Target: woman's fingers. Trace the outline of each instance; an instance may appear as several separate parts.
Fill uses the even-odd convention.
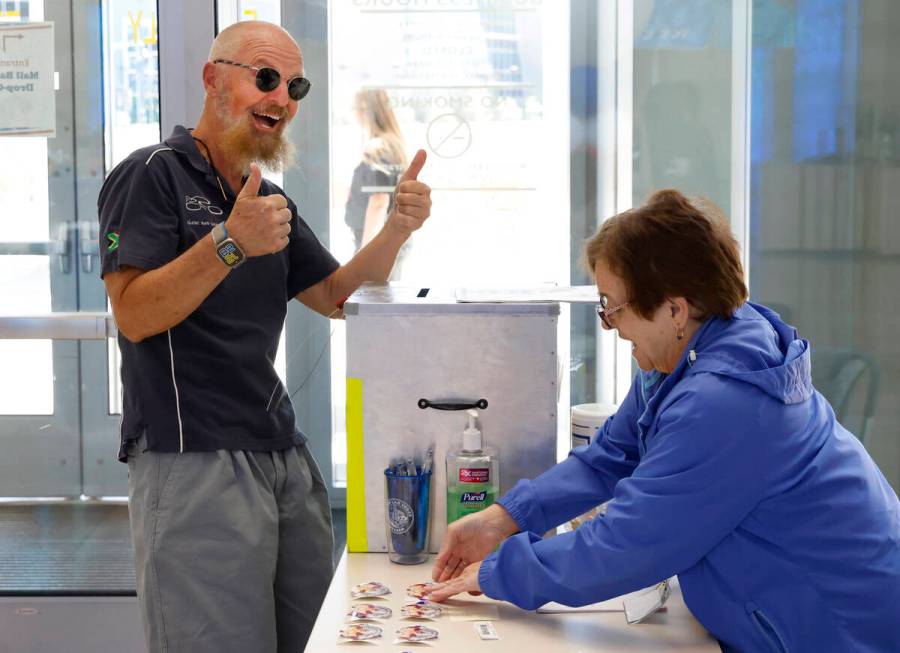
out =
[[[461,579],[455,579],[443,584],[439,587],[433,589],[425,596],[430,600],[437,602],[442,602],[451,597],[465,590],[457,587],[461,583]]]
[[[462,575],[469,564],[466,560],[460,559],[457,565],[456,569],[452,575],[453,578],[457,577]]]
[[[437,580],[442,583],[454,578],[459,575],[458,567],[460,560],[457,556],[451,556],[449,559],[440,576]]]
[[[439,581],[452,558],[455,559],[454,550],[457,538],[455,528],[451,526],[446,533],[433,567],[432,574],[433,581]],[[456,563],[453,562],[454,568]]]
[[[426,594],[426,598],[433,601],[440,602],[457,594],[464,592],[468,592],[471,594],[480,594],[480,586],[478,582],[478,574],[480,570],[481,563],[474,563],[464,567],[461,575],[437,586],[429,589]]]
[[[441,557],[445,554],[441,552],[435,562],[432,571],[432,581],[438,582],[442,576],[447,566],[449,557]]]

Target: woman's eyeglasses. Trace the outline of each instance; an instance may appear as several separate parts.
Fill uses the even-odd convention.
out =
[[[616,313],[629,305],[629,302],[625,302],[612,308],[608,308],[608,298],[604,295],[600,295],[600,303],[596,308],[597,314],[605,328],[610,329],[614,328],[609,319]]]
[[[224,59],[217,59],[212,62],[218,64],[225,64],[245,68],[256,72],[255,80],[257,88],[261,91],[266,92],[270,92],[276,89],[281,81],[281,76],[279,72],[273,68],[269,67],[256,67]],[[295,101],[303,99],[308,93],[311,87],[311,82],[304,77],[299,76],[291,78],[287,81],[288,91],[290,98]]]

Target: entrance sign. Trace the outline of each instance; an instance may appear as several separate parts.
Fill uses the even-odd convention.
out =
[[[23,135],[55,137],[56,123],[54,80],[54,34],[52,21],[31,23],[0,25],[0,136]]]

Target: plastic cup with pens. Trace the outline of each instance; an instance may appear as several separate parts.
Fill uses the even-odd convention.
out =
[[[430,448],[423,465],[417,465],[410,459],[395,461],[385,470],[385,514],[389,559],[393,562],[401,564],[418,564],[426,562],[429,556],[431,487],[432,475],[432,451]]]

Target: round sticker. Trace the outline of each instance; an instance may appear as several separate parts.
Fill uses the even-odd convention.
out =
[[[438,638],[438,631],[434,629],[418,625],[400,628],[396,632],[397,638],[403,641],[414,642],[430,640]]]
[[[401,612],[404,617],[413,618],[435,619],[441,615],[442,611],[440,607],[430,602],[419,602],[419,603],[403,606]]]
[[[379,605],[362,603],[353,605],[346,615],[354,619],[390,619],[392,616],[392,609],[383,605]]]
[[[438,584],[429,582],[427,583],[419,583],[408,586],[406,591],[409,596],[420,599],[425,597],[428,590]]]
[[[344,627],[340,632],[340,638],[356,641],[360,641],[378,638],[382,636],[383,632],[380,626],[371,624],[362,623],[358,624],[351,624]]]
[[[373,581],[356,585],[351,590],[351,596],[354,598],[365,598],[382,596],[390,594],[390,590],[382,583]]]

